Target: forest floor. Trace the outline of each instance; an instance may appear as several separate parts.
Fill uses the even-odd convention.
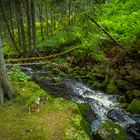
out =
[[[35,140],[72,140],[76,139],[76,140],[80,139],[85,140],[89,140],[89,137],[82,126],[83,126],[84,123],[85,128],[88,128],[89,126],[83,119],[80,113],[76,104],[70,101],[60,98],[53,98],[49,96],[50,95],[46,93],[46,103],[41,105],[40,108],[40,112],[35,112],[36,108],[33,109],[35,109],[33,113],[29,113],[29,103],[33,100],[32,96],[34,95],[34,96],[39,94],[42,93],[46,92],[43,90],[37,85],[33,82],[22,82],[20,83],[14,83],[14,86],[18,95],[16,98],[10,101],[7,101],[4,105],[0,106],[0,140],[30,140],[28,139]]]

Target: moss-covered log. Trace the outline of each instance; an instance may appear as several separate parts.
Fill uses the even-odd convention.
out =
[[[12,59],[8,59],[7,58],[6,63],[11,63],[24,62],[30,62],[42,60],[51,59],[64,55],[69,53],[79,48],[79,46],[75,46],[77,47],[73,47],[70,49],[60,53],[47,56],[43,57],[38,57],[26,58]]]

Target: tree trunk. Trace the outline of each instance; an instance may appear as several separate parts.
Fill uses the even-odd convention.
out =
[[[31,12],[32,25],[32,29],[33,41],[33,46],[35,53],[37,51],[37,47],[36,38],[36,29],[35,16],[35,9],[34,2],[35,1],[31,0],[31,6],[30,4]]]
[[[39,7],[39,14],[40,28],[42,40],[43,42],[44,38],[43,27],[43,21],[42,8],[42,0],[40,0]]]
[[[53,30],[53,18],[52,9],[51,7],[50,12],[51,24],[50,31],[52,34]]]
[[[15,93],[10,82],[8,78],[8,76],[6,72],[6,68],[4,59],[2,51],[2,47],[1,36],[0,38],[0,104],[3,104],[4,101],[4,97],[8,97],[6,98],[11,99],[13,96],[14,98]]]
[[[70,0],[68,2],[68,11],[69,23],[68,23],[70,27],[71,21],[71,4]]]
[[[29,53],[32,49],[31,36],[31,20],[30,16],[31,18],[30,11],[30,0],[26,0],[27,16],[27,20],[28,32],[28,41]]]
[[[20,16],[19,18],[18,7],[16,0],[15,2],[15,6],[16,20],[17,27],[18,35],[18,46],[21,47],[21,38],[20,25],[20,19],[19,21]]]
[[[14,16],[13,18],[13,14],[12,10],[13,12],[12,2],[13,1],[9,0],[9,6],[10,12],[9,10],[10,14],[10,20],[11,26],[11,30],[13,37],[15,36],[14,33],[14,24],[13,20]]]
[[[49,32],[49,28],[47,27],[49,27],[48,20],[49,19],[48,16],[48,0],[46,0],[46,32],[48,37]]]
[[[15,49],[16,49],[19,54],[20,52],[20,51],[16,44],[15,38],[14,37],[11,32],[8,22],[8,18],[7,20],[4,9],[2,3],[2,1],[0,0],[0,9],[5,22],[6,26],[7,29],[12,43],[13,47],[15,47]]]
[[[17,8],[19,9],[17,9],[19,13],[19,17],[20,27],[21,36],[22,44],[22,48],[23,54],[27,55],[26,54],[26,44],[25,33],[23,21],[23,17],[21,7],[20,0],[17,0]]]

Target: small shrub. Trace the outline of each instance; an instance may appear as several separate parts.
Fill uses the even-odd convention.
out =
[[[12,69],[8,72],[8,74],[11,80],[16,82],[20,81],[21,82],[25,82],[29,80],[30,78],[30,76],[29,76],[22,71],[19,65],[14,65]]]

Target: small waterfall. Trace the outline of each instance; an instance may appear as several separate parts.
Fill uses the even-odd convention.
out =
[[[85,85],[81,83],[71,79],[67,79],[63,78],[60,82],[55,83],[54,81],[50,81],[42,78],[42,75],[46,75],[52,77],[58,76],[56,75],[49,75],[45,69],[45,71],[35,72],[37,71],[30,68],[24,67],[23,66],[23,70],[32,77],[32,79],[36,81],[41,87],[48,91],[53,95],[57,97],[61,97],[72,100],[73,101],[77,103],[86,103],[90,104],[92,109],[94,112],[96,116],[93,118],[93,122],[91,124],[91,130],[94,131],[98,129],[103,122],[109,119],[113,120],[124,128],[129,129],[130,133],[130,139],[127,140],[131,140],[135,139],[135,135],[139,140],[140,135],[139,133],[140,115],[132,114],[121,109],[119,107],[118,95],[108,95],[101,91],[92,89]],[[131,138],[131,133],[135,134],[134,135],[133,138]]]
[[[119,106],[118,95],[108,95],[100,91],[90,89],[90,88],[86,86],[81,83],[77,82],[73,80],[66,80],[65,84],[70,88],[71,88],[74,93],[79,95],[83,97],[85,99],[83,100],[76,98],[70,98],[74,101],[78,103],[82,103],[85,102],[90,104],[96,115],[96,119],[92,122],[91,127],[92,131],[94,131],[98,129],[101,124],[105,121],[109,119],[108,117],[108,113],[109,111],[114,109],[114,110],[118,111],[120,116],[120,120],[119,120],[115,122],[121,125],[121,126],[126,127],[130,124],[133,124],[139,121],[140,120],[140,116],[134,115],[131,114],[120,109]],[[123,117],[123,121],[122,119]]]

